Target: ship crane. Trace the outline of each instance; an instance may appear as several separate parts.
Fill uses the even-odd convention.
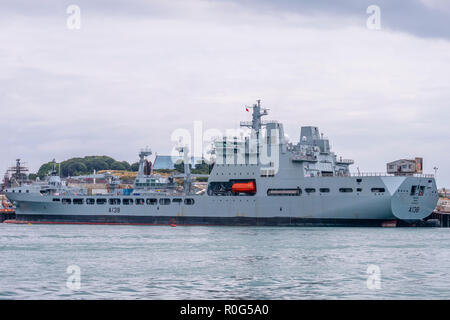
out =
[[[178,175],[173,175],[174,178],[184,178],[183,187],[185,194],[190,194],[192,190],[192,178],[207,178],[210,176],[206,174],[192,174],[190,168],[190,164],[191,162],[189,158],[189,149],[187,145],[183,145],[185,146],[180,146],[175,149],[180,153],[180,155],[182,154],[184,169],[184,174]]]

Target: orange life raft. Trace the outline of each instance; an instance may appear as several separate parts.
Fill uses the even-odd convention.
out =
[[[256,193],[256,185],[254,181],[249,181],[251,182],[243,183],[234,183],[232,187],[232,191],[235,193]]]

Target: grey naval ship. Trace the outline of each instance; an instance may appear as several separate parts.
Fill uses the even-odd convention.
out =
[[[349,168],[355,161],[340,158],[330,150],[329,140],[322,135],[317,127],[302,127],[299,142],[295,144],[286,140],[282,124],[276,121],[263,121],[262,117],[267,115],[269,109],[262,108],[259,101],[252,106],[252,121],[240,123],[251,133],[240,137],[221,137],[215,140],[213,151],[215,159],[203,189],[193,187],[196,176],[190,172],[187,147],[179,149],[184,153],[184,173],[163,178],[146,169],[146,158],[153,153],[147,148],[140,152],[139,171],[132,189],[121,189],[112,183],[105,194],[93,194],[88,190],[68,186],[54,170],[44,183],[29,184],[7,189],[5,194],[16,206],[16,220],[8,222],[24,223],[122,224],[153,225],[296,226],[397,226],[420,223],[433,212],[438,200],[438,193],[433,175],[406,175],[351,173]]]

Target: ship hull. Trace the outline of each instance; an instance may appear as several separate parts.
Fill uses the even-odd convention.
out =
[[[308,227],[312,226],[321,227],[376,227],[387,226],[386,222],[393,222],[395,227],[398,223],[397,219],[392,221],[373,219],[316,219],[284,217],[259,218],[247,217],[183,217],[175,216],[171,217],[149,216],[113,216],[79,215],[18,215],[16,220],[10,220],[5,222],[10,223],[21,223],[25,224],[29,223],[40,224],[66,224],[121,225],[164,226],[245,226],[257,226]]]
[[[311,195],[304,192],[299,196],[268,196],[266,191],[275,186],[259,184],[259,193],[249,196],[212,196],[206,195],[172,196],[156,194],[146,194],[127,196],[76,196],[52,195],[46,196],[28,193],[8,193],[7,195],[17,206],[16,214],[18,222],[45,223],[126,224],[149,225],[169,225],[173,223],[180,225],[260,226],[382,226],[394,221],[395,225],[417,223],[430,215],[436,206],[438,197],[434,179],[410,177],[364,177],[363,179],[351,177],[336,177],[332,178],[315,178],[305,179],[299,189],[314,188],[318,191]],[[410,193],[411,187],[423,185],[425,192],[421,195]],[[136,205],[139,199],[147,199],[154,198],[155,204]],[[109,198],[118,198],[122,200],[120,205],[110,205]],[[355,192],[350,193],[340,193],[341,188],[352,188]],[[372,188],[382,186],[385,192],[373,192]],[[108,200],[105,205],[96,205],[99,198]],[[124,198],[133,199],[132,205],[124,205]],[[326,193],[318,192],[323,187],[327,187],[331,190]],[[71,198],[72,204],[62,204],[65,198]],[[94,200],[94,205],[87,204],[89,198]],[[169,200],[167,205],[161,203],[163,199]],[[75,200],[83,200],[81,204],[75,204]]]

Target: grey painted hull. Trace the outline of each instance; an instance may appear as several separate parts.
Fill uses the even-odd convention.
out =
[[[164,224],[175,223],[179,225],[271,225],[290,226],[303,225],[334,225],[338,226],[353,225],[379,226],[383,221],[398,220],[410,223],[422,220],[430,215],[435,208],[438,198],[435,181],[433,178],[379,176],[375,177],[314,177],[297,180],[283,180],[283,187],[315,188],[317,192],[309,194],[304,192],[299,196],[267,196],[267,190],[274,187],[282,187],[272,180],[258,179],[258,192],[252,196],[229,196],[191,195],[187,196],[147,195],[134,195],[121,198],[194,198],[194,203],[187,206],[184,202],[165,205],[156,204],[152,205],[122,205],[104,205],[74,204],[69,205],[54,201],[55,198],[62,198],[66,196],[55,196],[26,193],[8,192],[7,197],[17,205],[17,220],[24,221],[50,223],[73,223]],[[422,185],[426,187],[423,195],[411,195],[410,190],[413,185]],[[113,196],[91,196],[77,197],[73,196],[70,198],[107,198]],[[352,188],[355,192],[347,193],[339,192],[339,188]],[[372,192],[372,187],[383,187],[386,192]],[[327,188],[331,191],[325,193],[319,192],[320,188]]]

